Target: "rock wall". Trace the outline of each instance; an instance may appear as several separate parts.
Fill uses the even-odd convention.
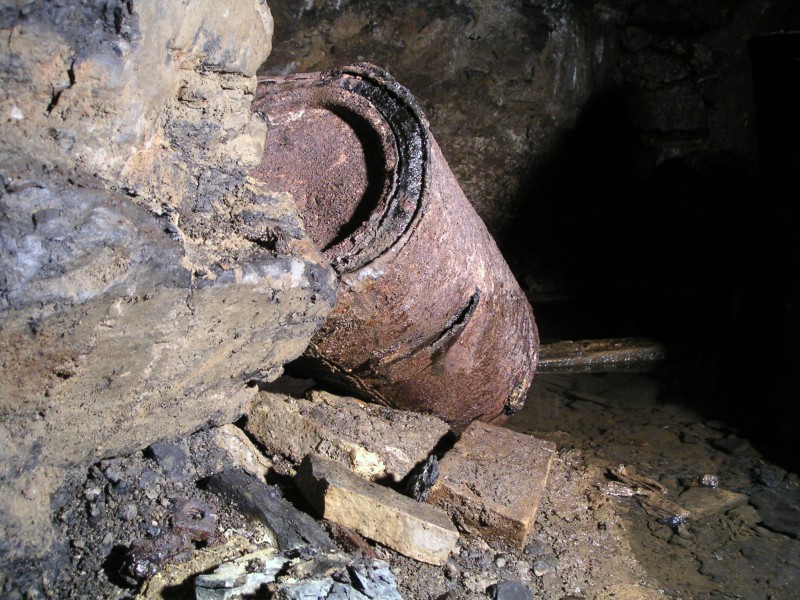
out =
[[[599,203],[612,202],[613,184],[649,177],[663,162],[699,153],[735,152],[743,160],[755,161],[755,124],[747,40],[757,34],[789,27],[794,1],[781,0],[765,5],[744,0],[716,0],[700,3],[689,0],[594,0],[582,3],[551,0],[434,0],[430,2],[319,0],[300,3],[278,0],[270,3],[277,25],[276,45],[263,70],[271,74],[314,71],[366,59],[386,69],[419,98],[446,158],[466,194],[505,250],[518,254],[526,252],[533,236],[548,236],[550,206],[581,193],[590,212]]]
[[[269,54],[273,21],[265,1],[219,2],[209,0],[48,2],[17,0],[0,6],[0,111],[4,127],[0,143],[0,247],[0,365],[0,554],[11,558],[46,549],[49,542],[49,495],[61,482],[63,468],[138,449],[156,440],[187,434],[207,424],[234,421],[256,393],[248,382],[277,378],[283,364],[299,355],[334,303],[337,282],[327,262],[312,248],[291,196],[266,189],[246,173],[261,160],[267,124],[250,112],[256,70]]]

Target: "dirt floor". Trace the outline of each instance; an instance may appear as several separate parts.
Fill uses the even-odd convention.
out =
[[[559,449],[533,531],[523,553],[490,547],[479,540],[462,540],[444,567],[427,566],[371,543],[372,551],[390,564],[402,596],[410,600],[493,598],[493,585],[506,581],[522,584],[538,598],[559,599],[642,598],[794,598],[800,582],[800,478],[764,460],[752,446],[722,422],[701,420],[665,382],[645,374],[607,374],[603,375],[542,375],[536,379],[526,408],[507,423],[509,428],[554,441]],[[59,544],[51,561],[31,562],[21,575],[1,581],[4,598],[130,598],[136,595],[130,548],[136,539],[151,540],[174,525],[173,513],[191,499],[217,515],[214,534],[206,541],[185,541],[145,566],[173,578],[169,585],[145,585],[143,598],[194,598],[190,580],[180,583],[192,570],[167,565],[222,552],[232,546],[267,547],[273,543],[270,531],[203,487],[207,476],[235,462],[230,450],[230,426],[224,433],[215,428],[129,456],[103,461],[67,480],[54,503],[54,519],[59,531]],[[267,479],[281,483],[290,499],[295,499],[286,463],[276,456]],[[213,555],[205,566],[194,566],[195,573],[213,566]]]
[[[683,403],[687,400],[674,387],[648,375],[607,374],[572,376],[541,376],[535,385],[527,408],[510,422],[508,427],[556,441],[563,450],[549,483],[549,503],[542,507],[537,524],[557,558],[556,583],[539,588],[543,598],[560,598],[568,592],[591,599],[612,596],[604,586],[630,569],[629,563],[637,563],[643,586],[672,598],[794,598],[800,578],[800,542],[798,538],[800,478],[764,460],[755,448],[722,421],[705,421]],[[630,473],[654,479],[661,487],[656,494],[626,496],[624,489],[612,484],[621,465]],[[619,527],[615,546],[592,544],[599,530]],[[583,480],[570,499],[559,478]],[[576,538],[571,536],[571,519],[585,519]],[[683,521],[674,518],[681,509],[690,511]]]

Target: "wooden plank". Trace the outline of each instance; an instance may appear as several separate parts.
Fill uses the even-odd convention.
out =
[[[537,373],[573,373],[628,372],[650,372],[665,359],[666,354],[664,346],[656,341],[640,338],[611,338],[595,340],[565,341],[542,345],[540,349],[540,357],[537,369]]]

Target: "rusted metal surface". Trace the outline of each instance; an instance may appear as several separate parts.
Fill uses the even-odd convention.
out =
[[[459,430],[473,420],[496,421],[522,407],[538,358],[538,338],[532,310],[484,225],[463,194],[429,130],[428,123],[413,96],[386,73],[373,65],[359,64],[328,72],[262,79],[252,108],[271,123],[262,164],[251,174],[276,188],[292,192],[313,238],[341,277],[337,304],[322,329],[314,337],[306,355],[330,377],[369,398],[396,408],[435,413]]]

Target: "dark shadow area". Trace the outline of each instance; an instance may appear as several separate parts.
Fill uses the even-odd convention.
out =
[[[796,223],[788,216],[789,198],[779,192],[767,167],[761,176],[741,153],[701,151],[668,160],[652,170],[630,115],[634,112],[623,89],[600,93],[587,105],[575,127],[565,134],[544,168],[529,175],[516,217],[502,237],[510,242],[505,249],[520,279],[557,281],[560,289],[558,302],[532,302],[544,343],[564,339],[639,336],[661,340],[668,349],[667,374],[692,394],[697,409],[711,418],[723,419],[741,428],[770,458],[794,469],[800,466],[783,419],[790,417],[798,425],[796,402],[776,388],[800,380],[794,347],[800,338],[797,288],[798,243]],[[787,126],[777,114],[791,106],[771,107],[770,117]],[[800,173],[800,165],[784,165],[778,171]],[[800,95],[794,95],[792,107],[800,106]],[[794,141],[800,130],[795,124]]]
[[[103,562],[102,567],[110,582],[120,588],[130,588],[134,587],[122,574],[125,567],[129,552],[128,546],[123,544],[117,544],[112,549]]]

